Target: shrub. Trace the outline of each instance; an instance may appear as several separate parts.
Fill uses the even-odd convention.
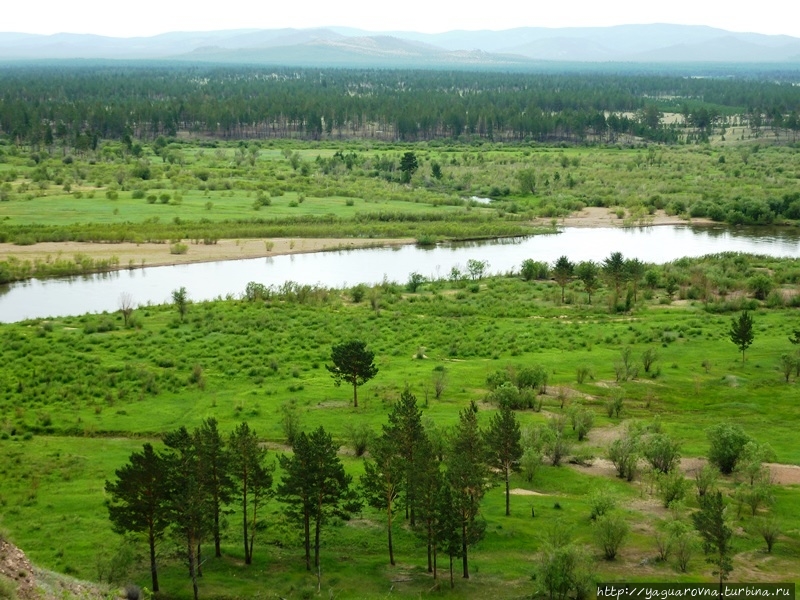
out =
[[[702,498],[712,491],[716,487],[716,483],[719,476],[719,472],[717,468],[709,463],[700,468],[695,471],[695,483],[697,491],[697,495]]]
[[[356,457],[360,457],[365,453],[373,437],[373,433],[367,424],[361,421],[354,422],[348,422],[345,426],[345,433]]]
[[[714,465],[724,474],[732,473],[747,444],[751,439],[740,426],[728,423],[720,423],[707,429],[707,434],[710,444],[708,455],[709,462]]]
[[[593,586],[593,575],[590,570],[592,562],[585,550],[575,545],[562,543],[556,544],[548,543],[540,554],[536,570],[536,580],[539,593],[543,596],[551,598],[574,598],[581,600],[591,597],[590,591]]]
[[[521,389],[528,389],[537,390],[541,395],[547,392],[548,374],[545,368],[540,365],[535,365],[530,367],[525,367],[518,369],[514,378],[516,385]]]
[[[280,410],[281,414],[281,427],[287,441],[290,445],[294,444],[296,437],[301,433],[301,420],[300,415],[297,409],[296,401],[293,399],[282,405]]]
[[[642,444],[642,453],[644,457],[656,471],[663,473],[669,473],[678,465],[681,457],[680,452],[680,445],[677,441],[673,441],[667,434],[656,434],[647,437]]]
[[[617,503],[616,499],[607,487],[594,488],[590,494],[588,500],[590,508],[590,514],[589,518],[593,521],[609,513],[616,507]]]
[[[350,292],[353,303],[359,303],[363,301],[366,295],[367,291],[367,286],[364,284],[359,284],[351,288]]]
[[[668,473],[660,473],[657,483],[659,495],[665,508],[669,508],[674,502],[678,502],[684,499],[690,485],[689,481],[684,478],[681,472],[676,469]]]
[[[188,253],[188,245],[180,242],[177,242],[170,245],[170,254],[176,255],[180,255]]]
[[[619,477],[631,482],[634,478],[637,470],[637,466],[639,455],[639,446],[638,439],[629,432],[625,436],[616,440],[609,446],[608,453],[609,458],[615,466]]]
[[[541,466],[543,461],[543,457],[540,451],[532,447],[528,447],[524,451],[520,461],[520,466],[523,474],[527,482],[532,482],[536,473]]]
[[[597,519],[594,524],[594,535],[596,543],[603,553],[605,560],[613,560],[617,557],[618,552],[629,532],[629,527],[622,517],[616,514],[607,514]]]
[[[587,377],[593,380],[593,376],[591,370],[588,366],[579,366],[576,370],[576,380],[578,384],[583,384]]]
[[[754,529],[764,540],[766,544],[768,553],[771,553],[773,546],[780,534],[780,526],[776,520],[772,517],[758,518],[755,521]]]
[[[579,407],[572,411],[570,416],[573,430],[575,431],[579,441],[583,441],[587,436],[593,426],[594,414],[591,410],[585,407]]]

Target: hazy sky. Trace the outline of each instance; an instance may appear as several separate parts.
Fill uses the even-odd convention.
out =
[[[376,31],[407,30],[426,32],[490,29],[496,30],[527,26],[554,27],[657,23],[708,25],[729,30],[800,36],[800,20],[795,0],[762,0],[746,8],[735,3],[727,5],[709,0],[673,0],[666,2],[611,0],[498,0],[470,3],[435,0],[302,0],[298,1],[272,0],[225,0],[221,2],[202,2],[183,0],[136,0],[132,2],[109,2],[105,0],[8,0],[0,13],[0,31],[50,34],[59,32],[88,33],[122,37],[145,36],[171,31],[205,31],[218,29],[346,26]]]

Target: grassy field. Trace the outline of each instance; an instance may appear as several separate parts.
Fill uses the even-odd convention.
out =
[[[684,574],[671,561],[659,562],[653,538],[659,522],[697,508],[693,490],[673,513],[663,507],[646,472],[627,484],[603,466],[609,444],[632,422],[651,424],[657,418],[666,432],[680,442],[685,459],[708,454],[707,427],[720,422],[739,423],[755,440],[772,445],[778,462],[799,466],[797,377],[785,382],[780,357],[795,350],[787,338],[798,325],[796,303],[800,274],[798,261],[725,256],[652,267],[656,284],[639,290],[639,301],[622,311],[605,288],[589,304],[579,281],[569,284],[564,305],[555,282],[510,276],[474,281],[428,281],[414,294],[398,284],[384,283],[355,303],[352,290],[305,289],[255,302],[238,300],[191,304],[184,323],[173,306],[139,308],[126,329],[120,314],[92,315],[0,326],[0,482],[1,528],[40,565],[93,580],[107,573],[111,556],[127,567],[118,578],[148,584],[142,541],[124,541],[110,530],[102,486],[140,445],[180,426],[195,427],[206,417],[216,417],[225,433],[245,419],[270,447],[270,456],[287,451],[281,423],[282,407],[294,402],[306,431],[323,424],[341,444],[347,470],[358,478],[364,463],[350,449],[349,423],[364,423],[377,433],[393,402],[407,385],[418,398],[427,424],[440,432],[455,424],[459,410],[475,400],[483,426],[498,407],[488,401],[487,375],[508,367],[542,365],[550,376],[541,411],[518,411],[523,428],[531,429],[579,405],[593,412],[596,424],[587,441],[579,442],[567,425],[573,456],[590,466],[542,466],[531,483],[517,473],[510,486],[541,494],[512,496],[512,516],[505,518],[502,486],[490,489],[481,508],[487,523],[486,537],[471,552],[472,579],[437,588],[425,568],[425,549],[401,518],[395,530],[398,566],[389,568],[382,515],[366,508],[351,521],[333,521],[323,532],[321,595],[340,598],[413,597],[522,598],[535,593],[537,556],[551,528],[560,527],[590,552],[597,581],[711,581],[711,569],[698,549]],[[235,527],[226,532],[223,558],[206,560],[200,597],[317,598],[317,577],[304,572],[299,534],[273,499],[265,529],[257,534],[254,565],[244,566]],[[749,512],[730,507],[735,533],[734,581],[800,581],[799,485],[775,485],[773,504],[759,513],[776,515],[783,532],[772,553],[766,554]],[[359,391],[359,409],[351,408],[352,389],[335,387],[325,368],[332,345],[356,334],[375,351],[379,374]],[[616,561],[604,561],[593,543],[588,494],[605,486],[615,495],[632,532]],[[161,543],[162,598],[190,598],[192,588],[172,540]],[[728,338],[732,315],[749,306],[755,319],[755,339],[745,360]],[[614,367],[627,347],[637,366],[646,349],[659,355],[650,373],[618,382]],[[764,303],[751,299],[747,281],[765,271],[778,286]],[[442,397],[435,399],[433,379],[443,368],[446,376]],[[608,416],[607,402],[623,397],[621,416]],[[672,300],[662,287],[670,275],[679,286]],[[724,477],[720,486],[731,494],[738,482]],[[697,276],[702,272],[716,283],[706,287]],[[590,374],[578,384],[580,367]]]
[[[462,209],[472,196],[494,198],[493,207],[506,215],[556,217],[586,206],[618,207],[631,219],[643,218],[654,208],[665,208],[671,213],[758,223],[782,218],[786,208],[770,204],[799,191],[800,154],[796,148],[749,145],[736,146],[610,147],[538,148],[486,144],[479,149],[456,145],[372,145],[365,143],[322,144],[265,142],[204,148],[195,143],[174,142],[163,149],[146,146],[140,156],[133,156],[124,146],[109,142],[92,156],[65,156],[60,152],[32,152],[12,146],[6,149],[0,164],[0,218],[6,226],[46,225],[63,226],[79,223],[119,223],[220,221],[320,216],[348,219],[363,213],[409,214]],[[403,152],[414,152],[420,166],[405,184],[399,161]],[[533,173],[533,180],[521,176],[527,170]]]

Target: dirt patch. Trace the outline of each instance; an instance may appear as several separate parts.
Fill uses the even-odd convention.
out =
[[[567,227],[585,227],[589,228],[612,227],[624,227],[624,219],[618,218],[615,212],[603,207],[587,207],[582,210],[559,220],[559,225]],[[644,224],[657,226],[664,225],[679,225],[685,224],[689,222],[676,215],[671,216],[666,214],[663,210],[659,210],[653,215],[649,216]],[[705,219],[691,219],[692,224],[709,224],[713,222]],[[541,224],[550,224],[550,219],[543,218],[538,220]]]
[[[800,466],[776,463],[765,463],[770,470],[772,482],[777,485],[800,485]],[[612,462],[604,458],[595,458],[590,465],[582,465],[570,464],[570,466],[583,473],[597,476],[616,477],[617,472]],[[606,447],[614,440],[621,436],[623,428],[622,425],[615,427],[610,427],[592,430],[589,434],[589,441],[598,445]],[[705,458],[693,457],[680,459],[680,468],[686,477],[693,479],[695,473],[708,463]],[[644,467],[645,463],[641,461],[640,466]]]
[[[545,496],[549,494],[545,494],[531,490],[528,490],[520,488],[514,488],[509,491],[510,495],[527,496]]]
[[[170,254],[170,243],[106,243],[52,242],[40,243],[29,246],[18,246],[7,243],[0,244],[0,261],[13,257],[23,261],[73,260],[76,254],[84,255],[94,260],[108,260],[115,256],[118,260],[118,269],[139,268],[145,266],[157,266],[266,257],[281,255],[369,247],[413,244],[415,240],[409,238],[393,239],[366,239],[306,238],[302,239],[280,238],[234,240],[228,239],[220,240],[215,244],[188,244],[187,254]]]
[[[624,427],[623,423],[618,425],[591,429],[588,434],[587,439],[589,443],[597,446],[606,447],[612,443],[612,442],[621,437],[624,431]]]
[[[32,565],[22,550],[0,537],[0,578],[9,580],[16,588],[16,595],[19,600],[59,600],[66,597],[74,597],[86,600],[100,600],[119,597],[119,593],[112,593],[98,585],[78,580],[38,568]]]

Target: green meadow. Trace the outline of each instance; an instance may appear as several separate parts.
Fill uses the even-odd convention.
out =
[[[645,223],[657,209],[688,218],[706,218],[733,224],[781,224],[800,220],[799,180],[800,155],[794,147],[748,145],[536,147],[484,143],[477,147],[442,143],[388,144],[360,142],[180,142],[163,142],[132,147],[109,141],[89,156],[58,148],[36,151],[0,143],[0,239],[21,244],[50,240],[133,241],[285,235],[329,236],[345,227],[344,235],[430,236],[456,238],[525,233],[532,218],[556,219],[587,206],[607,207],[629,224]],[[411,152],[417,160],[414,169],[403,170],[403,156]],[[473,201],[473,197],[493,199],[490,206]]]
[[[568,459],[553,467],[546,458],[530,480],[523,471],[512,475],[512,489],[511,516],[504,516],[505,497],[499,481],[486,494],[480,509],[486,523],[485,537],[470,550],[471,579],[463,580],[456,564],[455,588],[450,589],[445,556],[440,556],[438,583],[427,571],[425,547],[398,511],[395,532],[396,567],[389,566],[384,515],[368,507],[348,520],[335,518],[323,528],[320,574],[305,572],[300,533],[276,499],[269,501],[263,529],[256,536],[254,564],[244,566],[235,510],[228,518],[221,560],[205,545],[200,597],[226,598],[529,597],[541,591],[540,554],[555,528],[588,552],[595,581],[700,582],[715,580],[698,545],[683,573],[672,558],[659,560],[655,539],[661,523],[677,518],[686,522],[698,506],[692,472],[685,500],[666,509],[653,476],[643,467],[631,483],[617,477],[607,461],[609,445],[634,423],[664,432],[679,443],[684,460],[705,457],[710,447],[706,429],[718,423],[737,423],[756,441],[772,446],[775,462],[800,466],[798,373],[782,366],[798,352],[788,337],[796,330],[800,267],[796,260],[724,255],[649,267],[634,300],[628,291],[627,304],[604,286],[589,301],[579,280],[568,282],[563,304],[559,287],[546,272],[526,281],[519,273],[479,280],[456,277],[410,285],[388,282],[374,288],[339,290],[301,286],[270,290],[262,297],[190,304],[184,320],[173,305],[136,308],[127,327],[121,314],[88,315],[0,326],[0,507],[0,529],[39,565],[85,579],[149,584],[145,542],[134,536],[124,539],[112,531],[105,506],[104,484],[136,449],[183,425],[191,429],[213,416],[226,434],[244,420],[259,433],[272,458],[289,451],[282,419],[292,409],[307,432],[321,425],[341,444],[340,458],[357,483],[364,462],[353,451],[354,432],[361,426],[378,435],[391,407],[405,388],[415,395],[429,433],[441,438],[458,421],[458,413],[475,401],[483,428],[497,410],[487,378],[499,371],[540,365],[549,377],[533,408],[516,411],[526,439],[559,415],[567,416]],[[725,475],[718,482],[727,497],[734,534],[734,581],[800,581],[799,485],[771,484],[771,498],[754,511],[733,501],[741,479]],[[356,337],[366,341],[380,373],[359,389],[359,408],[352,408],[352,388],[335,386],[327,370],[333,344]],[[603,488],[614,497],[630,532],[614,561],[605,560],[595,544],[591,513],[592,494]],[[193,592],[175,540],[167,536],[158,547],[163,598],[190,598]],[[744,356],[728,337],[732,321],[745,309],[754,317],[754,339]],[[595,423],[587,439],[579,442],[568,418],[580,406],[591,411]],[[755,527],[769,515],[780,525],[780,534],[770,554]],[[753,281],[767,272],[773,285],[762,301],[754,298]],[[657,355],[648,372],[641,363],[647,350]],[[633,368],[621,375],[619,363],[627,353]],[[142,210],[163,208],[140,202]],[[608,407],[622,400],[618,414]]]

